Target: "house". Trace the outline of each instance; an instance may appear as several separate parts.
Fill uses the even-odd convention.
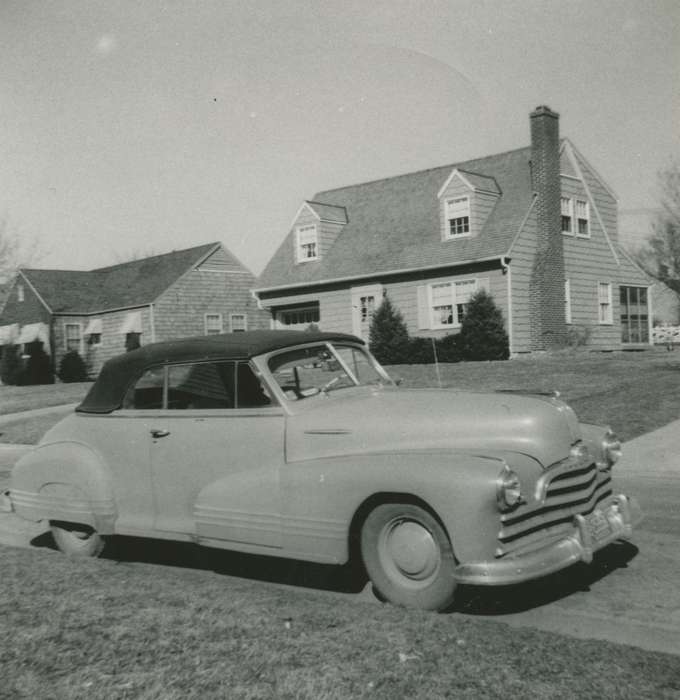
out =
[[[56,366],[67,351],[76,349],[85,360],[90,374],[96,374],[107,359],[137,345],[186,336],[239,331],[269,327],[269,315],[259,309],[250,292],[255,278],[220,242],[200,246],[89,271],[21,269],[14,280],[4,307],[0,313],[0,345],[18,344],[26,354],[32,343],[41,342]]]
[[[617,199],[605,182],[570,141],[559,137],[559,116],[547,107],[538,107],[530,116],[531,146],[482,158],[318,193],[299,207],[287,236],[265,268],[254,291],[262,307],[270,313],[273,328],[303,328],[312,323],[324,330],[353,332],[367,338],[372,313],[386,294],[401,312],[411,335],[436,337],[458,332],[468,299],[477,289],[488,289],[503,312],[513,354],[542,350],[580,341],[597,350],[649,344],[652,313],[649,279],[620,246],[617,234]]]

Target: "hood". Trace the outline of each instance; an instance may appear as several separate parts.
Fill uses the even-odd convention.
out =
[[[568,456],[570,448],[580,436],[579,424],[573,411],[564,403],[551,396],[535,396],[500,393],[475,393],[436,389],[407,390],[403,389],[370,389],[358,388],[337,391],[313,397],[301,412],[290,417],[287,430],[287,460],[294,461],[361,453],[437,449],[452,450],[485,454],[494,451],[510,451],[529,455],[546,467]]]

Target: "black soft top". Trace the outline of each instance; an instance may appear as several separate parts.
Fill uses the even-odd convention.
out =
[[[280,349],[311,342],[344,341],[363,343],[358,337],[342,333],[274,330],[265,330],[192,337],[154,343],[115,357],[105,363],[97,379],[76,411],[88,413],[108,413],[120,407],[127,388],[147,367],[180,362],[210,360],[249,359],[254,356]]]

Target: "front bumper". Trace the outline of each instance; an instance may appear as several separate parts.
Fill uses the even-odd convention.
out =
[[[591,563],[594,552],[619,539],[631,539],[633,527],[642,520],[642,512],[636,499],[622,494],[614,497],[604,508],[596,508],[586,516],[578,514],[574,516],[572,533],[544,546],[521,554],[513,554],[495,561],[468,562],[457,566],[454,575],[457,583],[476,585],[510,585],[541,577],[560,570],[578,562]]]

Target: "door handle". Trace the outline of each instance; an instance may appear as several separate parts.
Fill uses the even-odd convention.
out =
[[[161,429],[152,429],[150,432],[153,438],[159,438],[167,436],[171,433],[169,430]]]

